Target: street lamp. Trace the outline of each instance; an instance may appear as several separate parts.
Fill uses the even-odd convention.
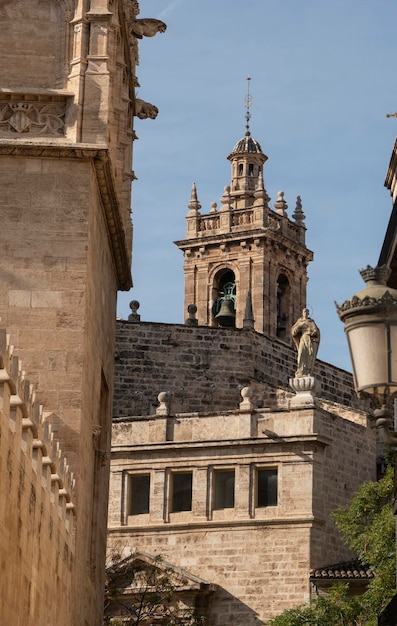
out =
[[[397,290],[387,287],[386,283],[391,271],[387,266],[368,267],[360,272],[366,284],[365,288],[340,305],[336,304],[338,314],[345,326],[352,363],[355,389],[359,397],[369,397],[374,408],[374,416],[384,442],[397,447],[397,436],[390,431],[393,415],[393,404],[397,391]]]
[[[386,282],[392,271],[385,266],[369,267],[359,272],[366,284],[365,288],[340,305],[336,304],[338,314],[345,326],[353,369],[354,383],[357,394],[362,397],[369,397],[374,408],[374,417],[383,442],[391,446],[394,452],[397,448],[397,433],[392,432],[394,400],[397,394],[397,290],[387,287]],[[378,618],[378,626],[397,625],[396,611],[397,593]],[[393,513],[397,514],[397,468],[395,464]]]

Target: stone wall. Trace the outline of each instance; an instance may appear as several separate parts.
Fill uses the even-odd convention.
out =
[[[0,434],[0,499],[3,504],[0,508],[0,565],[2,573],[0,580],[0,623],[27,626],[38,624],[56,624],[60,626],[70,626],[73,602],[72,583],[76,562],[74,535],[74,481],[60,447],[53,437],[50,422],[51,416],[44,417],[42,409],[35,400],[31,385],[25,378],[18,358],[13,356],[5,330],[0,329]]]
[[[53,430],[60,441],[77,478],[76,509],[76,548],[81,557],[73,578],[75,603],[73,607],[75,624],[100,620],[102,608],[97,599],[102,597],[106,540],[107,480],[110,446],[111,410],[117,281],[94,162],[96,149],[78,157],[78,151],[67,151],[71,158],[60,159],[50,149],[42,148],[33,157],[25,153],[27,146],[18,148],[18,154],[0,155],[0,185],[3,191],[2,230],[7,236],[0,239],[0,248],[3,261],[0,273],[0,308],[2,321],[12,335],[16,353],[23,361],[24,367],[40,401],[53,413]]]
[[[153,414],[159,392],[168,391],[171,395],[170,411],[181,412],[233,409],[239,402],[241,387],[249,385],[253,388],[255,402],[260,406],[285,405],[290,394],[289,378],[294,376],[296,365],[296,351],[292,346],[274,337],[270,338],[254,331],[234,328],[229,329],[203,326],[198,327],[144,322],[134,324],[124,321],[117,321],[115,379],[114,416],[119,417],[134,415]],[[321,398],[347,406],[359,406],[352,384],[352,374],[318,360],[315,367],[315,377],[321,384]]]
[[[0,98],[0,186],[2,193],[0,252],[2,259],[0,274],[0,317],[14,339],[15,353],[23,359],[24,367],[39,399],[53,415],[52,425],[76,477],[76,499],[75,548],[79,558],[72,577],[73,599],[67,618],[73,626],[90,626],[101,622],[104,573],[113,379],[115,322],[117,290],[130,288],[131,233],[130,204],[134,76],[137,51],[136,38],[128,33],[127,24],[140,11],[137,3],[112,2],[112,12],[108,0],[98,0],[92,12],[87,2],[43,2],[39,0],[19,0],[0,4],[0,26],[6,34],[0,45],[0,63],[5,69]],[[53,624],[58,622],[42,613],[42,622]],[[130,43],[135,45],[135,56],[130,54]],[[53,603],[58,604],[58,594],[53,594]]]
[[[211,607],[211,623],[217,626],[228,624],[257,626],[283,610],[307,602],[310,594],[309,574],[311,569],[350,558],[352,553],[344,546],[329,513],[337,507],[348,503],[363,481],[375,479],[375,432],[367,427],[366,413],[322,400],[321,393],[316,406],[305,408],[256,409],[248,406],[246,399],[231,411],[166,414],[166,407],[160,406],[156,415],[115,419],[113,426],[109,514],[109,544],[161,555],[169,561],[220,587],[214,594]],[[221,469],[235,470],[235,499],[233,507],[217,509],[214,504],[214,474]],[[192,472],[192,510],[172,512],[172,476],[179,472]],[[278,476],[278,500],[276,505],[259,506],[256,499],[257,469],[275,469]],[[130,476],[150,475],[150,504],[148,514],[132,514]]]

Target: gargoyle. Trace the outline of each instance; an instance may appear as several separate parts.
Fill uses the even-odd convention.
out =
[[[150,103],[146,102],[141,99],[136,99],[135,104],[135,115],[140,119],[155,119],[158,114],[158,108],[154,105]]]
[[[146,37],[151,37],[155,36],[158,32],[162,33],[166,31],[167,25],[163,22],[159,20],[150,18],[145,18],[143,19],[138,19],[133,22],[130,27],[130,34],[134,35],[136,38],[141,39],[145,36]]]

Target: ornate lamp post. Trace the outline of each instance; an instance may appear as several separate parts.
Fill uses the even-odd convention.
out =
[[[390,431],[393,419],[393,404],[397,391],[397,290],[387,287],[386,282],[391,270],[384,266],[373,268],[369,266],[360,272],[367,286],[340,305],[336,305],[338,314],[345,326],[353,368],[354,383],[357,394],[362,397],[369,397],[374,410],[376,425],[380,430],[382,438],[386,443],[397,447],[397,436]]]
[[[397,290],[386,287],[386,282],[391,272],[386,266],[368,267],[359,273],[366,283],[366,287],[341,305],[336,305],[339,316],[345,326],[353,368],[355,389],[359,396],[369,397],[374,408],[374,416],[383,441],[395,450],[397,449],[397,433],[392,432],[394,399],[397,393]],[[397,624],[396,610],[397,602],[397,595],[395,595],[378,620],[379,626]],[[396,497],[397,477],[395,464],[393,513],[397,514]]]

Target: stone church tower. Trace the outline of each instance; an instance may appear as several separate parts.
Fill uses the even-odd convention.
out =
[[[46,408],[46,433],[50,423],[75,479],[74,524],[75,540],[67,559],[70,583],[60,576],[59,563],[66,559],[64,550],[55,556],[53,570],[43,535],[58,537],[58,515],[51,519],[50,530],[41,529],[46,494],[32,490],[28,514],[20,495],[29,491],[26,477],[32,473],[32,462],[19,472],[16,459],[9,466],[11,486],[25,475],[25,482],[20,486],[18,500],[2,526],[1,562],[7,574],[1,582],[0,623],[93,626],[101,623],[104,569],[117,290],[130,289],[131,239],[130,200],[133,128],[133,116],[155,117],[156,108],[135,98],[138,39],[166,29],[159,20],[137,19],[139,8],[136,0],[3,0],[0,4],[0,64],[1,68],[0,111],[1,264],[0,271],[0,316],[39,400]],[[41,451],[39,467],[50,464],[35,427],[33,449]],[[62,483],[52,464],[51,489]],[[48,498],[49,508],[63,494],[61,487]],[[32,450],[25,446],[23,457],[28,464]],[[8,453],[0,450],[1,463]],[[11,404],[17,402],[14,388]]]
[[[251,136],[247,120],[247,131],[228,157],[232,166],[231,185],[225,188],[219,211],[214,203],[208,214],[202,214],[194,184],[189,205],[186,239],[176,242],[185,257],[185,306],[190,312],[185,324],[145,323],[136,312],[139,302],[132,302],[128,321],[117,321],[114,409],[112,440],[108,533],[110,549],[120,550],[132,569],[143,553],[150,563],[159,554],[175,576],[183,572],[185,583],[178,588],[178,599],[215,626],[263,626],[278,613],[310,601],[319,588],[311,577],[314,570],[344,571],[353,554],[343,545],[330,513],[350,501],[362,482],[376,478],[374,430],[367,428],[367,417],[355,395],[351,375],[327,363],[316,361],[312,376],[296,377],[289,383],[297,369],[297,351],[286,338],[306,303],[307,265],[313,254],[306,248],[304,218],[299,197],[291,220],[281,191],[272,210],[263,180],[263,167],[267,158],[257,141]],[[123,568],[123,583],[109,616],[121,618],[135,587]]]
[[[283,192],[279,193],[273,209],[269,206],[270,199],[265,189],[263,169],[268,157],[264,154],[260,145],[251,135],[249,128],[249,115],[247,111],[247,122],[245,136],[238,141],[227,158],[231,163],[231,184],[225,187],[220,208],[214,202],[208,214],[201,214],[195,183],[192,188],[191,198],[188,206],[186,238],[175,243],[184,252],[185,296],[185,310],[190,303],[197,307],[198,324],[232,326],[239,328],[253,326],[256,331],[272,336],[284,337],[306,303],[307,266],[314,256],[305,244],[304,216],[299,195],[291,220],[287,214],[287,206]]]

